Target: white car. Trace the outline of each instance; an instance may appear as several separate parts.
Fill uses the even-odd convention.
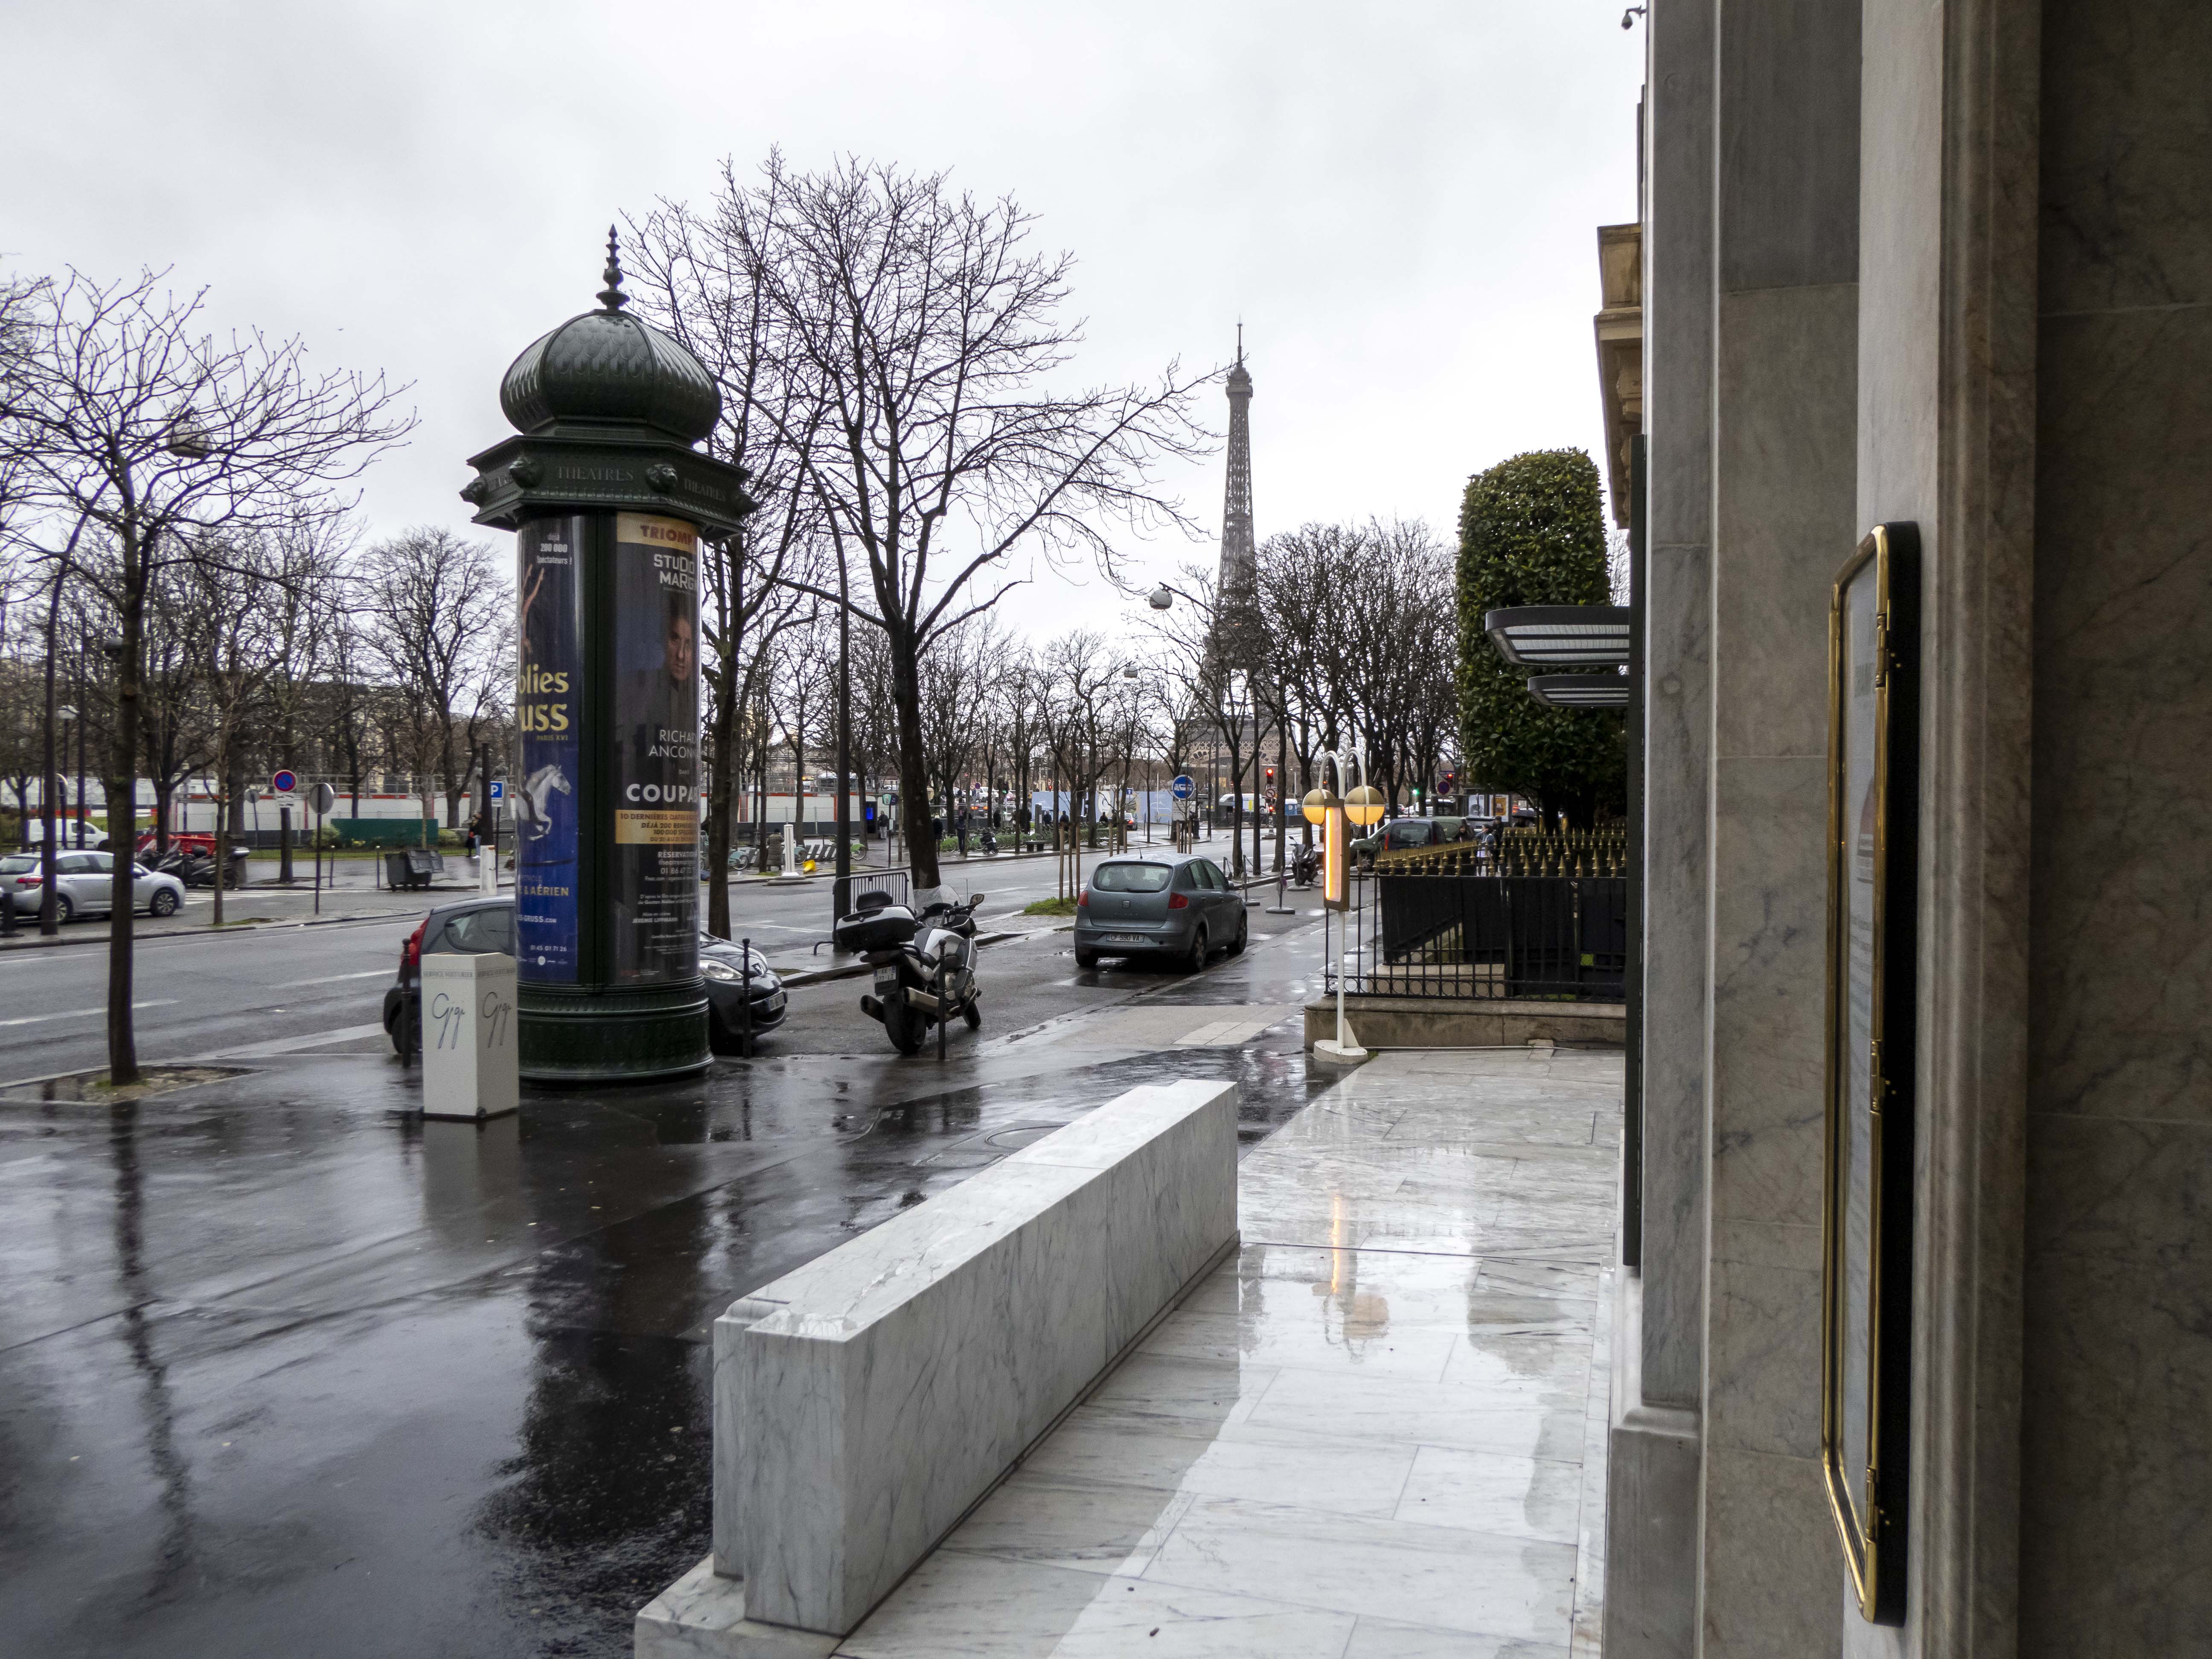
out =
[[[108,913],[112,906],[114,864],[112,853],[72,851],[58,854],[56,878],[58,919],[65,921],[76,915]],[[185,886],[177,878],[134,864],[134,908],[158,918],[176,915],[185,902]],[[11,893],[16,911],[35,914],[40,909],[43,884],[41,858],[36,854],[15,854],[0,859],[0,883]]]

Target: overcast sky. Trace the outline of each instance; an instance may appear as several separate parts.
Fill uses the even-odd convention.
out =
[[[1448,535],[1467,475],[1522,449],[1602,444],[1590,318],[1600,305],[1595,227],[1632,218],[1641,30],[1622,31],[1620,0],[1456,0],[1456,3],[952,3],[948,0],[846,0],[837,5],[537,0],[532,3],[3,3],[0,259],[15,270],[116,276],[166,264],[180,287],[207,286],[216,320],[301,336],[320,364],[380,369],[412,386],[416,439],[369,475],[363,504],[372,533],[428,520],[467,529],[465,457],[505,434],[495,393],[505,365],[536,335],[593,303],[607,222],[662,197],[704,200],[723,155],[750,167],[775,143],[810,167],[841,152],[939,170],[981,196],[1011,192],[1040,217],[1039,240],[1077,256],[1073,308],[1089,321],[1082,380],[1148,379],[1168,362],[1225,362],[1242,316],[1252,375],[1255,518],[1261,536],[1309,520],[1419,515]],[[1012,612],[1031,631],[1108,620],[1124,603],[1094,579],[1078,597],[1045,572]],[[1219,526],[1219,455],[1171,481],[1211,536]],[[1216,549],[1175,542],[1132,549],[1160,573]],[[1206,422],[1225,427],[1225,403],[1208,392]]]

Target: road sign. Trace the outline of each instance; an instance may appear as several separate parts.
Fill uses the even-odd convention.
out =
[[[1191,798],[1194,792],[1194,781],[1187,775],[1178,775],[1171,781],[1171,791],[1174,798],[1179,800],[1186,800]]]
[[[313,785],[309,796],[310,804],[313,811],[319,816],[328,816],[335,805],[337,798],[334,787],[326,781]]]
[[[278,793],[290,793],[296,789],[298,781],[295,774],[289,769],[280,769],[274,774],[271,781],[272,790]]]
[[[489,782],[489,799],[495,802],[504,800],[506,786],[504,781],[494,780]]]

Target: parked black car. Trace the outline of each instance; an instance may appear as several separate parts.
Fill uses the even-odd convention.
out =
[[[404,943],[398,975],[385,994],[382,1022],[397,1053],[405,1056],[420,1051],[420,960],[425,953],[514,952],[513,896],[470,898],[434,908]],[[757,950],[747,963],[742,946],[702,932],[698,948],[709,1007],[710,1044],[717,1054],[742,1052],[744,998],[750,990],[752,1031],[757,1037],[779,1027],[787,1016],[787,998],[778,977]]]

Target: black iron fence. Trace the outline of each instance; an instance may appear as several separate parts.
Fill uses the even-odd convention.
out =
[[[1341,975],[1346,993],[1450,1000],[1558,1000],[1617,1002],[1624,999],[1627,953],[1628,894],[1624,877],[1430,872],[1383,865],[1373,874],[1353,878],[1349,910],[1332,915],[1325,988],[1333,995]]]

